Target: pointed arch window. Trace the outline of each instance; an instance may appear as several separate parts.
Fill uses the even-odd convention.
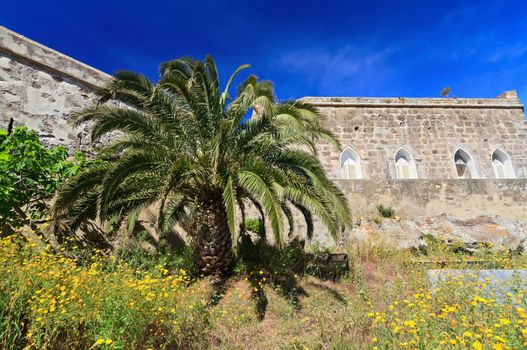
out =
[[[400,148],[395,154],[394,159],[396,171],[396,175],[398,179],[418,179],[415,163],[413,158],[409,151],[404,148]]]
[[[340,157],[340,171],[342,179],[363,179],[363,175],[362,171],[361,162],[357,152],[350,148],[346,148],[342,153]]]
[[[494,170],[495,178],[500,179],[515,178],[515,175],[511,159],[504,151],[498,148],[492,154],[492,165]]]
[[[462,149],[458,149],[454,154],[454,162],[456,169],[457,177],[466,179],[477,178],[477,174],[474,162],[472,158],[468,152]]]

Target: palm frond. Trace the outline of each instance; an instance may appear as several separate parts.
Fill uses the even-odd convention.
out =
[[[251,66],[249,64],[245,64],[240,66],[239,66],[229,78],[226,86],[224,90],[221,95],[220,102],[222,109],[226,106],[227,100],[230,98],[229,93],[230,86],[231,86],[235,78],[239,73],[240,72],[245,69],[247,69]]]
[[[268,218],[274,233],[276,241],[279,246],[283,245],[284,239],[283,231],[284,231],[282,214],[280,204],[270,187],[262,178],[261,175],[248,170],[242,170],[239,174],[238,184],[250,194],[260,203]]]

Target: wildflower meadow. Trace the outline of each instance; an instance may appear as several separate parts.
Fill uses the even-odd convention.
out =
[[[193,278],[191,271],[160,263],[139,269],[130,261],[101,250],[96,250],[81,262],[75,257],[53,252],[51,246],[23,241],[14,235],[0,239],[0,272],[3,278],[0,283],[0,348],[5,349],[191,349],[227,348],[232,349],[462,349],[524,349],[527,345],[527,290],[511,286],[498,298],[489,287],[488,281],[453,279],[432,290],[425,288],[425,272],[430,266],[419,262],[439,259],[453,267],[462,267],[478,257],[449,253],[449,249],[438,245],[426,254],[396,251],[374,246],[349,246],[350,272],[335,281],[307,273],[294,275],[295,287],[287,293],[279,277],[263,267],[237,273],[217,301],[212,302],[210,285],[205,280]],[[489,258],[478,268],[522,268],[526,259],[508,252],[490,250],[482,254]],[[257,317],[264,298],[265,320]]]

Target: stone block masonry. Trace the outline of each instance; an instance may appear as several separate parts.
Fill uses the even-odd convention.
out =
[[[461,219],[467,219],[482,215],[489,216],[495,214],[512,219],[522,221],[527,225],[527,179],[513,179],[471,180],[467,179],[455,180],[446,179],[440,180],[358,180],[354,181],[340,180],[335,181],[345,193],[355,214],[365,214],[369,211],[374,211],[377,204],[389,205],[395,209],[396,215],[413,220],[421,220],[428,217],[443,214],[451,215]]]
[[[93,103],[96,98],[95,92],[97,88],[110,80],[111,76],[24,37],[5,28],[0,26],[0,127],[6,128],[12,117],[15,125],[25,125],[30,128],[38,131],[43,142],[47,145],[64,145],[71,149],[88,149],[90,141],[87,136],[87,127],[75,128],[71,113]]]
[[[393,179],[398,177],[395,164],[396,152],[400,149],[406,150],[413,159],[417,179],[440,179],[459,178],[456,167],[454,157],[457,150],[461,150],[468,155],[467,164],[471,172],[470,178],[486,179],[496,177],[492,161],[492,155],[495,150],[501,150],[509,156],[512,164],[513,178],[527,178],[527,124],[525,120],[524,108],[513,90],[497,98],[344,98],[324,97],[307,97],[302,99],[317,106],[324,116],[324,125],[335,133],[344,148],[348,148],[356,154],[355,161],[360,163],[362,172],[358,178],[371,179]],[[319,157],[330,176],[336,179],[343,178],[341,153],[326,143],[320,143],[319,148]]]

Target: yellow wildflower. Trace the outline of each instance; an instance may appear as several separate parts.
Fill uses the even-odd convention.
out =
[[[504,343],[506,342],[505,339],[500,336],[496,335],[494,338],[496,339],[494,340]]]
[[[505,348],[502,343],[495,343],[493,346],[493,350],[504,350]]]

